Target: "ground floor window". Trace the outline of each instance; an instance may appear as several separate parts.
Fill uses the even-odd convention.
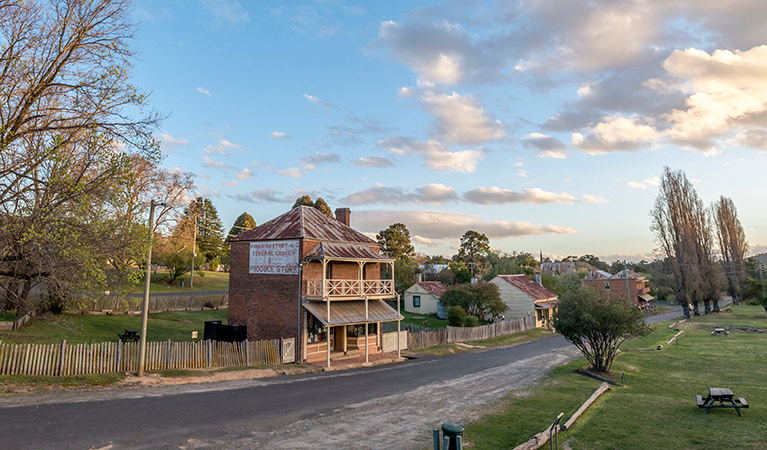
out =
[[[349,325],[345,328],[347,328],[347,337],[355,337],[364,336],[365,332],[365,324],[360,324],[358,325]],[[377,334],[377,323],[368,323],[368,334]]]
[[[413,307],[420,307],[421,303],[421,301],[420,296],[415,296],[415,295],[412,297]]]
[[[308,324],[307,333],[308,343],[323,342],[327,340],[326,333],[322,323],[310,314]]]

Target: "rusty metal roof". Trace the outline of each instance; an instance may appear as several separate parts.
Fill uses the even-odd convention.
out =
[[[557,307],[558,301],[559,300],[547,300],[545,301],[535,301],[534,303],[534,307],[538,309],[552,309]]]
[[[330,302],[330,321],[327,317],[327,307],[325,302],[308,302],[303,304],[303,307],[324,324],[332,326],[334,325],[355,324],[374,322],[392,321],[405,318],[382,300],[368,300],[368,319],[365,318],[365,300],[359,300]]]
[[[533,281],[526,275],[521,274],[519,275],[498,275],[499,278],[511,284],[529,296],[534,300],[546,300],[558,297],[554,292],[544,287],[539,285]]]
[[[346,260],[353,260],[394,261],[376,252],[369,247],[364,245],[353,245],[336,243],[323,242],[316,246],[307,254],[306,259],[323,259]]]
[[[326,215],[314,207],[304,206],[297,206],[289,211],[251,230],[245,231],[231,241],[252,241],[307,238],[323,241],[350,243],[377,244],[377,242],[337,220]]]
[[[438,281],[421,281],[416,283],[429,293],[439,298],[446,290],[446,286],[442,283]]]

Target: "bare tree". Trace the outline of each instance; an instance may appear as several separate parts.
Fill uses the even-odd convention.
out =
[[[719,201],[712,206],[712,214],[716,227],[716,232],[719,249],[721,253],[723,266],[727,281],[727,291],[732,298],[734,304],[738,304],[741,290],[746,279],[745,266],[745,259],[748,247],[744,231],[738,217],[736,208],[732,199],[721,196]]]

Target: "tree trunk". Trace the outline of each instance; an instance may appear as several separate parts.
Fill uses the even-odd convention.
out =
[[[718,299],[714,299],[712,302],[713,304],[713,311],[719,313],[720,311],[719,305],[718,304],[719,300]]]
[[[694,302],[693,300],[693,310],[694,316],[700,316],[699,307],[699,303],[696,299]]]
[[[739,305],[739,301],[738,300],[737,295],[732,295],[732,301],[733,305]]]
[[[709,314],[711,311],[710,302],[707,298],[705,301],[704,299],[704,314]]]
[[[689,309],[687,305],[682,305],[683,318],[685,319],[689,319],[690,318],[690,314]]]

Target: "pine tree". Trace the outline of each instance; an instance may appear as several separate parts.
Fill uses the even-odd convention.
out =
[[[325,200],[320,197],[315,200],[315,201],[312,206],[313,206],[328,216],[332,218],[334,218],[334,214],[329,206],[325,201]]]
[[[255,221],[251,215],[244,211],[235,221],[228,234],[225,240],[227,243],[233,238],[237,236],[243,232],[254,228],[257,226]]]

